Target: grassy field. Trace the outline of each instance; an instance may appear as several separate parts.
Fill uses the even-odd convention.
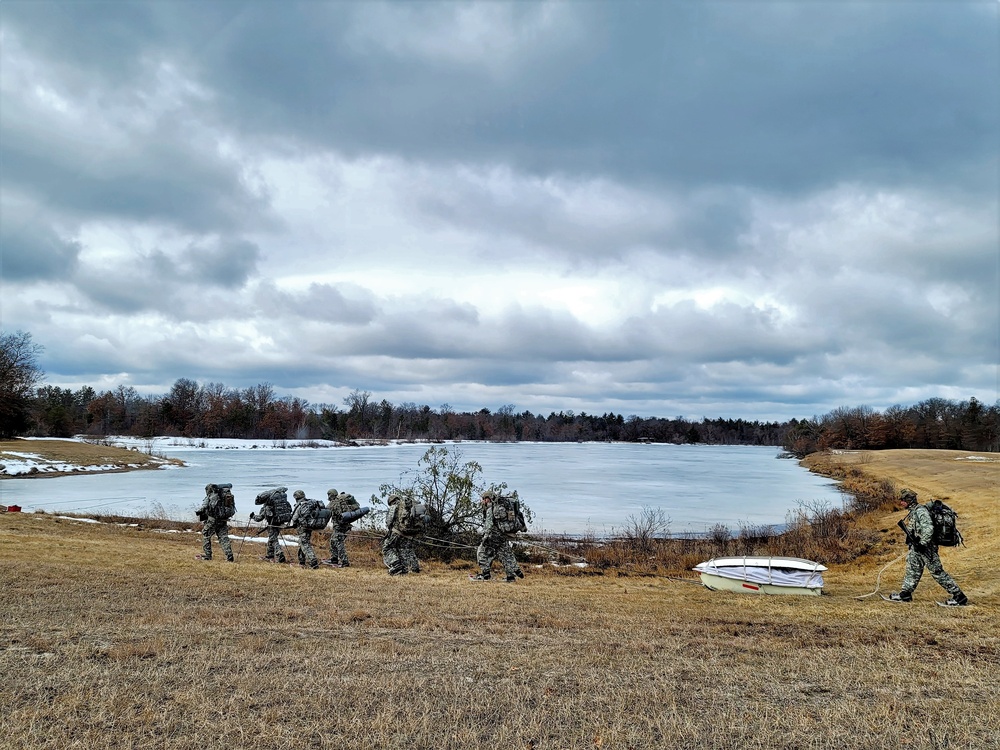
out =
[[[830,569],[824,597],[762,597],[717,593],[678,577],[527,567],[527,579],[516,584],[468,582],[467,563],[426,565],[423,574],[388,578],[371,543],[354,542],[352,568],[313,571],[259,562],[260,546],[246,544],[237,564],[195,562],[199,537],[123,526],[88,524],[37,514],[0,514],[0,707],[0,746],[15,748],[429,748],[1000,748],[1000,631],[996,524],[1000,463],[927,450],[826,456],[818,470],[888,477],[927,495],[943,496],[960,514],[969,547],[943,551],[945,566],[959,579],[975,606],[943,610],[932,603],[945,595],[930,578],[922,582],[912,605],[892,605],[870,596],[880,571],[901,553],[894,515],[865,519],[883,537],[869,556]],[[897,587],[903,566],[898,561],[883,573],[883,588]]]

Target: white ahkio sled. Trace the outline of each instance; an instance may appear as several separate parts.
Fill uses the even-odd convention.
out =
[[[711,590],[756,594],[779,595],[821,595],[824,584],[822,574],[827,568],[819,563],[805,559],[790,557],[731,557],[715,558],[697,565],[693,569],[699,572],[702,583]]]

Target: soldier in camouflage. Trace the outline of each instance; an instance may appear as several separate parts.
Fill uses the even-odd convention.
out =
[[[359,506],[352,494],[344,492],[338,493],[336,489],[329,489],[328,494],[328,507],[331,513],[330,559],[323,561],[333,566],[350,567],[346,544],[346,537],[352,527],[350,523],[343,523],[343,514],[351,510],[356,510]]]
[[[208,561],[212,560],[212,545],[211,538],[215,534],[228,562],[234,562],[234,556],[229,535],[228,519],[213,516],[214,509],[221,507],[226,502],[234,502],[232,494],[230,489],[209,483],[206,487],[206,495],[201,506],[197,512],[198,517],[203,521],[202,535],[203,539],[203,553],[196,558]]]
[[[290,523],[297,530],[299,547],[297,555],[299,564],[305,566],[307,563],[310,568],[315,569],[319,568],[319,562],[311,544],[312,530],[306,522],[306,518],[311,509],[311,505],[314,501],[307,499],[303,490],[297,490],[292,494],[296,501]]]
[[[250,519],[267,523],[268,537],[265,555],[262,559],[269,562],[287,563],[280,539],[281,525],[275,521],[275,502],[279,497],[287,500],[287,487],[280,487],[271,491],[263,501],[261,512],[255,517],[254,513],[250,513]]]
[[[391,494],[387,500],[389,508],[387,515],[387,534],[383,542],[382,549],[384,563],[389,570],[389,574],[394,576],[407,574],[408,572],[419,573],[420,569],[419,561],[413,548],[414,540],[418,533],[407,528],[407,518],[408,510],[405,499],[400,494]]]
[[[332,523],[331,532],[329,543],[330,549],[330,558],[321,560],[320,563],[335,566],[339,566],[340,561],[339,556],[339,551],[336,545],[336,530],[338,519],[338,514],[337,510],[339,493],[334,487],[327,491],[328,502],[327,506],[331,513],[331,519]]]
[[[480,574],[470,579],[474,581],[486,581],[491,579],[491,570],[493,561],[498,559],[502,565],[506,574],[505,582],[514,582],[519,578],[524,578],[523,573],[514,555],[510,540],[512,536],[505,533],[498,528],[494,515],[495,502],[499,499],[493,490],[488,490],[481,496],[484,518],[483,537],[477,551],[477,561],[480,567]]]
[[[968,602],[967,597],[949,574],[944,570],[939,557],[938,547],[934,542],[934,532],[933,521],[927,508],[917,503],[917,494],[909,489],[905,489],[900,494],[899,505],[909,511],[903,522],[909,549],[906,559],[906,569],[900,592],[891,594],[889,600],[899,602],[910,602],[925,568],[929,571],[935,581],[952,596],[945,604],[949,606],[965,606]]]

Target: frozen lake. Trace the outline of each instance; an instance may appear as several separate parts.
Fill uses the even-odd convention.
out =
[[[462,443],[442,446],[482,465],[484,481],[506,482],[535,513],[532,532],[611,534],[646,506],[664,509],[674,533],[702,533],[718,522],[737,530],[741,524],[782,524],[800,502],[827,502],[832,508],[841,506],[842,498],[833,482],[804,470],[793,460],[777,459],[778,447],[584,443]],[[227,441],[224,447],[173,446],[161,439],[154,451],[186,461],[187,467],[150,471],[0,481],[0,503],[21,505],[25,511],[96,512],[139,515],[163,508],[172,518],[193,520],[208,482],[232,482],[239,512],[234,522],[246,521],[256,495],[264,488],[282,485],[325,501],[328,487],[353,493],[364,506],[382,483],[398,481],[402,473],[415,469],[428,444],[324,448],[282,448],[262,443]]]

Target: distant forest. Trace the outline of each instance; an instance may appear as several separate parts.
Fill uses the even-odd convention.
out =
[[[839,408],[821,417],[783,422],[766,422],[721,418],[693,421],[683,418],[644,417],[564,411],[544,415],[517,411],[513,405],[460,413],[446,404],[436,409],[412,403],[394,404],[363,390],[354,390],[340,406],[312,405],[299,398],[278,396],[268,382],[240,390],[217,383],[200,384],[189,379],[178,379],[165,396],[141,396],[133,387],[123,386],[99,393],[87,386],[75,391],[52,386],[38,387],[30,399],[26,429],[20,433],[36,436],[125,435],[140,437],[239,438],[274,441],[327,439],[347,443],[359,440],[458,440],[576,442],[585,441],[775,445],[798,457],[820,450],[841,449],[925,448],[1000,451],[1000,403],[985,405],[974,398],[959,402],[934,397],[909,407],[893,406],[881,412],[865,406]]]

